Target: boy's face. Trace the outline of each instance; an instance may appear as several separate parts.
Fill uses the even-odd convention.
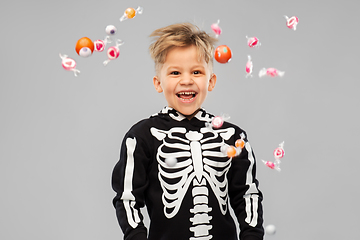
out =
[[[176,47],[170,50],[167,55],[164,63],[157,76],[153,78],[155,88],[159,93],[163,92],[168,103],[168,106],[173,108],[184,115],[188,116],[191,115],[201,107],[207,95],[207,91],[212,91],[216,82],[216,75],[210,72],[210,68],[204,59],[199,59],[196,47],[194,46],[187,47]]]

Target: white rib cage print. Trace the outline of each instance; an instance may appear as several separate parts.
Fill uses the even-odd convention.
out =
[[[213,237],[208,233],[212,227],[209,221],[213,218],[208,214],[213,210],[208,205],[208,184],[216,197],[222,214],[226,214],[227,210],[228,190],[227,178],[226,175],[230,168],[232,158],[228,159],[226,155],[220,151],[220,147],[227,144],[223,141],[228,139],[235,134],[234,128],[221,129],[215,130],[205,127],[200,129],[200,132],[192,131],[187,131],[186,128],[178,127],[172,128],[168,131],[157,129],[153,127],[151,130],[152,135],[162,142],[158,149],[156,157],[158,164],[159,173],[158,177],[163,190],[162,201],[164,205],[164,213],[167,218],[172,218],[177,214],[182,203],[184,197],[192,182],[192,192],[194,208],[189,211],[195,215],[190,220],[193,226],[189,229],[194,233],[194,238],[189,239],[210,239]],[[171,167],[165,163],[165,159],[170,157],[175,158],[179,161],[175,166]]]

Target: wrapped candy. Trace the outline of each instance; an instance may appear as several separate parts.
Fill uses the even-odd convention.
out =
[[[246,71],[247,75],[246,73],[246,78],[250,76],[251,77],[252,77],[252,73],[253,65],[251,58],[251,57],[252,56],[248,55],[248,62],[246,64]]]
[[[78,55],[82,57],[87,57],[91,56],[94,50],[94,43],[87,37],[83,37],[78,40],[76,44],[75,49]]]
[[[285,153],[283,146],[284,148],[284,140],[283,142],[279,144],[279,147],[275,149],[273,154],[275,158],[276,159],[278,160],[284,157]]]
[[[109,36],[106,36],[104,40],[98,40],[94,41],[94,50],[97,52],[102,52],[105,48],[107,44],[107,43],[111,43],[112,42]]]
[[[216,36],[217,37],[221,34],[222,30],[219,26],[220,20],[218,20],[217,23],[215,23],[211,25],[211,29],[212,29]]]
[[[262,68],[259,72],[259,77],[269,76],[271,77],[275,77],[277,76],[282,77],[285,73],[285,72],[277,70],[278,69],[272,68]]]
[[[263,163],[267,166],[272,169],[274,169],[280,172],[281,170],[278,164],[275,163],[270,161],[266,161],[262,160]]]
[[[103,63],[105,67],[110,61],[115,59],[119,57],[120,53],[119,46],[123,45],[125,43],[122,40],[118,39],[117,38],[116,45],[116,46],[109,47],[107,51],[108,60],[105,60]]]
[[[279,147],[275,149],[273,153],[275,160],[274,162],[261,160],[267,166],[272,169],[274,169],[278,171],[281,171],[280,167],[280,163],[281,163],[280,159],[284,157],[285,153],[284,148],[284,140],[283,142],[279,144]]]
[[[136,15],[137,14],[142,14],[143,10],[143,8],[139,6],[137,9],[131,8],[127,8],[124,13],[122,17],[120,18],[120,22],[124,21],[125,20],[134,18]]]
[[[77,76],[80,72],[79,70],[74,67],[76,67],[76,63],[74,59],[70,58],[66,55],[59,54],[59,55],[62,60],[62,66],[65,70],[72,71],[73,71],[75,76]]]
[[[218,128],[222,127],[222,126],[224,122],[225,121],[231,118],[230,117],[230,116],[226,115],[228,114],[223,114],[225,115],[217,116],[213,117],[211,123],[206,122],[206,124],[205,122],[206,127],[218,129]]]
[[[109,25],[105,28],[105,32],[106,32],[108,36],[112,36],[116,34],[117,30],[115,26],[111,25]]]
[[[295,16],[293,16],[289,18],[289,17],[285,15],[284,17],[285,17],[287,21],[286,24],[289,29],[293,29],[295,32],[298,23],[299,21],[299,19]]]
[[[245,136],[242,132],[240,136],[241,138],[237,140],[236,139],[235,146],[223,145],[220,149],[221,152],[225,154],[230,158],[236,157],[236,156],[240,155],[240,154],[245,146]]]
[[[248,40],[247,43],[250,48],[257,47],[258,47],[262,44],[258,41],[260,40],[256,37],[250,37],[246,36],[247,40]]]
[[[230,48],[226,45],[219,45],[215,50],[214,57],[217,62],[222,63],[222,64],[227,63],[231,60],[232,56],[232,53]]]

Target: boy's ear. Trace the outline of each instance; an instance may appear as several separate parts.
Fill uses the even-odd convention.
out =
[[[153,83],[157,92],[159,93],[163,92],[163,90],[160,83],[160,79],[156,76],[154,76],[153,79]]]
[[[209,81],[208,91],[212,91],[214,89],[216,82],[217,78],[216,74],[213,73]]]

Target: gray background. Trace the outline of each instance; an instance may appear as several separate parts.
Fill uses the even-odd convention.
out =
[[[167,104],[163,95],[156,92],[152,86],[153,64],[148,52],[150,41],[148,35],[157,28],[179,22],[188,21],[211,33],[210,25],[219,19],[223,32],[217,44],[227,44],[233,51],[233,61],[224,65],[215,62],[214,69],[218,77],[217,85],[204,104],[205,109],[215,114],[226,113],[232,116],[230,120],[247,131],[258,161],[258,177],[264,196],[265,224],[276,224],[277,234],[265,238],[281,240],[338,239],[358,239],[359,218],[359,179],[357,175],[360,165],[358,150],[359,122],[359,45],[358,2],[350,0],[337,1],[283,0],[225,1],[193,0],[171,1],[69,1],[2,1],[0,9],[1,36],[0,107],[0,190],[0,239],[50,239],[54,240],[87,239],[122,239],[111,201],[114,195],[110,185],[112,169],[118,159],[120,144],[125,133],[135,122],[157,112]],[[118,30],[116,37],[126,42],[120,49],[120,57],[104,67],[102,62],[107,59],[105,52],[95,53],[89,58],[79,58],[74,49],[77,39],[86,36],[93,40],[105,38],[105,26],[114,24]],[[284,140],[286,155],[282,162],[282,172],[278,173],[264,166],[260,160],[273,160],[272,151]],[[66,54],[76,60],[81,73],[79,77],[62,69],[59,53]],[[286,72],[284,78],[258,78],[257,73],[263,67],[274,67]],[[118,21],[127,7],[144,6],[143,14],[123,22]],[[286,28],[284,15],[296,16],[300,19],[296,32]],[[252,56],[254,64],[254,78],[245,78],[245,67],[248,53]],[[245,35],[258,37],[263,45],[257,49],[250,49],[246,43]]]

